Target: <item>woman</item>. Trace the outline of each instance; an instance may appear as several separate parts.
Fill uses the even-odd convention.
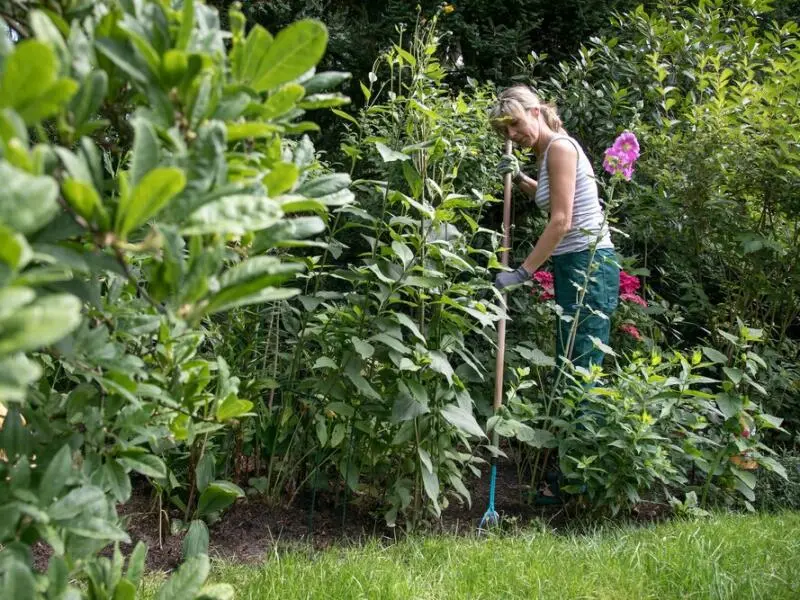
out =
[[[491,114],[493,126],[499,133],[519,146],[532,148],[537,158],[538,181],[522,173],[515,157],[505,154],[499,165],[501,173],[512,173],[513,180],[541,209],[549,212],[549,221],[530,254],[515,271],[498,273],[494,285],[500,289],[525,282],[551,257],[556,301],[565,315],[574,316],[578,308],[579,288],[584,286],[591,246],[595,245],[593,265],[570,358],[574,365],[588,368],[592,364],[601,365],[604,354],[590,338],[595,337],[607,345],[609,340],[610,318],[618,303],[619,273],[613,246],[600,202],[593,169],[582,148],[564,129],[554,106],[543,103],[528,86],[518,85],[502,91]],[[567,355],[572,319],[559,319],[556,334],[557,361],[561,361]]]

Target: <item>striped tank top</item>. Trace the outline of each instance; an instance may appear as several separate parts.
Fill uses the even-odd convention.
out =
[[[578,151],[578,160],[572,218],[570,229],[553,252],[553,256],[587,250],[600,233],[600,240],[596,248],[614,248],[607,225],[603,225],[604,215],[599,201],[598,190],[593,169],[580,144],[570,136],[560,135],[553,138],[545,150],[538,172],[538,185],[534,200],[539,208],[549,212],[550,202],[549,175],[547,161],[549,148],[553,141],[560,139],[568,139]]]

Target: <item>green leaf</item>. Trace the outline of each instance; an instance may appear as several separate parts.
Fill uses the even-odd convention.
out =
[[[591,335],[588,337],[592,340],[593,345],[599,349],[605,354],[613,356],[617,356],[615,352],[610,346],[603,342],[600,338]]]
[[[434,472],[433,466],[430,455],[427,450],[420,447],[418,447],[418,453],[422,467],[430,473]]]
[[[337,93],[321,93],[306,96],[302,101],[298,103],[298,107],[305,110],[313,110],[325,108],[331,108],[345,105],[350,103],[350,97]]]
[[[184,0],[181,15],[181,23],[175,45],[175,47],[182,50],[186,50],[189,44],[194,26],[195,22],[194,5],[195,0]]]
[[[160,145],[154,128],[150,121],[145,118],[139,117],[132,120],[132,124],[134,131],[134,141],[130,169],[130,184],[135,187],[144,177],[148,173],[156,168],[160,161]],[[186,4],[193,4],[187,0]]]
[[[6,263],[12,272],[16,272],[25,267],[31,259],[33,253],[24,236],[6,227],[0,222],[0,261]]]
[[[375,142],[375,145],[385,163],[394,162],[400,160],[400,161],[411,160],[410,156],[401,152],[395,151],[384,144],[380,142]]]
[[[776,473],[785,480],[789,481],[788,475],[786,471],[784,466],[779,462],[771,457],[762,456],[757,459],[757,462],[768,470]]]
[[[233,59],[233,67],[236,78],[243,83],[250,85],[260,74],[266,67],[265,62],[267,50],[274,40],[273,36],[261,25],[255,24],[250,30],[240,53],[234,54]]]
[[[783,418],[778,417],[768,414],[763,413],[755,416],[760,426],[761,427],[767,429],[780,429],[784,420]]]
[[[345,173],[334,173],[314,178],[305,182],[297,190],[297,194],[308,197],[319,198],[333,194],[348,188],[351,184],[351,180],[349,175]]]
[[[195,519],[191,523],[182,544],[182,558],[186,560],[196,556],[208,554],[209,542],[209,531],[204,521]]]
[[[369,340],[382,343],[398,353],[406,355],[411,353],[411,349],[396,338],[386,333],[381,333],[370,337]]]
[[[514,349],[518,354],[532,366],[545,367],[554,367],[556,363],[554,358],[547,355],[537,348],[532,349],[522,346],[516,346]]]
[[[324,356],[318,358],[312,366],[312,369],[325,368],[338,368],[338,364],[329,357]]]
[[[438,498],[440,490],[438,475],[436,473],[430,472],[425,469],[421,469],[421,475],[425,492],[428,497],[432,500],[438,512]]]
[[[54,115],[66,104],[78,88],[78,83],[69,79],[57,79],[58,65],[56,55],[46,43],[28,39],[17,44],[12,54],[6,60],[0,84],[0,107],[13,107],[28,125],[33,125],[46,118]]]
[[[126,579],[121,579],[114,590],[113,600],[135,600],[137,589],[134,584]],[[186,2],[190,4],[192,2]]]
[[[58,186],[53,178],[46,176],[34,176],[14,167],[5,161],[0,161],[0,180],[3,184],[0,188],[0,221],[10,228],[24,234],[34,233],[46,225],[55,217],[59,210],[57,202]]]
[[[195,468],[196,486],[198,491],[201,493],[206,490],[208,486],[215,478],[215,457],[213,452],[205,452]]]
[[[741,381],[744,374],[741,370],[731,367],[723,366],[723,371],[728,378],[732,381],[735,386],[738,386]]]
[[[36,584],[33,573],[25,564],[18,560],[12,559],[6,563],[5,585],[3,592],[4,597],[16,600],[36,600],[40,597],[36,592]]]
[[[365,360],[371,357],[374,353],[375,349],[372,345],[365,341],[360,339],[353,336],[350,339],[354,347],[361,357],[361,358]]]
[[[23,402],[27,394],[27,386],[33,383],[41,376],[42,370],[40,366],[20,352],[6,357],[0,357],[0,397],[9,402]],[[3,294],[0,292],[0,307],[2,304]]]
[[[182,229],[184,235],[226,234],[239,235],[268,228],[278,222],[282,215],[282,210],[276,201],[265,196],[239,195],[232,195],[204,205],[190,215]]]
[[[181,169],[173,167],[159,167],[148,172],[135,187],[131,193],[121,195],[117,213],[115,231],[121,238],[126,238],[128,233],[132,231],[157,214],[178,194],[182,191],[186,184],[186,177]]]
[[[217,411],[216,415],[218,421],[224,421],[242,416],[250,412],[253,407],[253,403],[250,401],[238,398],[233,395],[230,395],[217,406]]]
[[[252,122],[232,123],[226,124],[227,138],[229,142],[238,141],[244,139],[259,139],[272,137],[276,132],[280,131],[280,127],[267,122]]]
[[[419,330],[416,324],[406,314],[400,313],[395,313],[393,316],[399,323],[407,328],[418,340],[424,344],[426,343],[426,340],[422,334]]]
[[[209,574],[209,559],[207,555],[201,554],[187,560],[169,579],[159,590],[155,600],[194,600]]]
[[[755,474],[749,471],[746,471],[735,468],[732,468],[734,475],[740,479],[748,488],[753,489],[755,488],[757,481]]]
[[[51,344],[58,341],[77,327],[81,319],[81,303],[75,296],[64,294],[53,294],[39,299],[0,321],[0,356],[16,352],[34,350]]]
[[[73,115],[75,125],[80,133],[90,133],[92,124],[90,120],[97,114],[108,90],[108,76],[105,71],[95,70],[90,73],[88,77],[83,80],[77,92],[70,101],[70,109]]]
[[[297,181],[299,174],[299,169],[292,163],[281,162],[274,165],[268,174],[263,177],[262,182],[267,189],[269,196],[274,198],[291,190]]]
[[[264,91],[273,89],[297,78],[316,65],[323,55],[327,45],[328,35],[326,27],[319,21],[306,19],[298,21],[281,30],[260,58],[258,72],[251,85],[257,91]]]
[[[122,503],[126,502],[130,499],[131,491],[131,485],[130,478],[123,467],[115,459],[109,459],[104,466],[104,478],[117,503]]]
[[[241,488],[231,482],[221,481],[213,481],[201,495],[198,503],[197,514],[200,516],[204,516],[214,512],[218,512],[229,506],[238,498],[244,497],[244,493]]]
[[[39,486],[39,498],[43,504],[47,505],[53,502],[59,495],[66,484],[71,473],[72,463],[72,451],[69,445],[67,444],[61,448],[51,460],[47,466]]]
[[[235,596],[235,590],[230,584],[207,584],[201,589],[196,599],[197,600],[234,600]]]
[[[319,443],[320,448],[324,448],[328,440],[328,435],[326,423],[324,416],[317,414],[315,420],[315,429]]]
[[[544,429],[534,429],[522,423],[520,423],[516,436],[518,440],[527,444],[535,448],[550,448],[555,447],[556,439],[552,433]]]
[[[93,223],[95,214],[101,215],[101,226],[108,227],[108,216],[102,204],[99,194],[91,183],[74,179],[66,179],[62,186],[64,197],[74,210],[88,222]]]
[[[450,423],[466,434],[478,437],[485,437],[485,434],[470,411],[455,404],[451,404],[443,407],[440,411],[441,415]]]
[[[147,547],[143,542],[139,541],[135,547],[129,558],[128,567],[126,574],[126,578],[134,584],[137,588],[144,572]]]
[[[343,440],[346,433],[346,429],[345,425],[341,423],[337,423],[334,427],[333,431],[331,435],[330,444],[331,447],[334,448],[338,447]]]
[[[737,397],[733,397],[723,393],[720,393],[715,396],[717,406],[726,420],[734,417],[738,415],[742,409],[742,403],[741,399]]]
[[[167,475],[167,469],[165,463],[158,457],[147,453],[125,452],[118,459],[121,464],[147,477],[158,479],[164,479]]]
[[[354,384],[356,388],[364,397],[375,400],[381,400],[380,396],[363,376],[360,371],[360,361],[356,359],[348,361],[343,374]]]
[[[395,399],[392,410],[392,422],[397,423],[405,422],[427,413],[430,412],[428,404],[427,396],[424,392],[424,388],[417,383],[417,386],[409,385],[411,381],[404,381],[399,384],[399,392]]]
[[[398,256],[402,262],[405,269],[407,269],[414,259],[414,254],[408,246],[401,242],[396,240],[392,242],[391,247],[396,256]]]
[[[452,378],[454,373],[453,369],[444,353],[438,350],[434,350],[429,353],[430,361],[430,368],[439,373],[444,375],[450,385],[453,383]]]
[[[73,518],[97,505],[105,505],[105,495],[101,489],[93,486],[86,485],[79,488],[72,489],[69,493],[52,504],[47,511],[51,519],[58,521],[65,521]]]
[[[283,86],[269,96],[259,113],[260,117],[267,120],[272,120],[282,116],[294,109],[298,101],[304,96],[305,92],[303,86],[295,83],[290,83]]]
[[[335,88],[352,77],[352,73],[337,71],[327,71],[318,73],[303,83],[306,94],[312,94],[322,92]]]

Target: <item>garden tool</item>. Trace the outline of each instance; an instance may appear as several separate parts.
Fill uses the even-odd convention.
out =
[[[505,315],[498,323],[495,389],[494,392],[493,409],[496,414],[502,404],[504,383],[504,364],[506,321]],[[508,249],[510,245],[510,234],[512,177],[511,173],[505,173],[504,178],[503,240],[503,250],[501,254],[501,263],[504,267],[508,267]],[[499,524],[499,515],[495,509],[495,498],[497,467],[497,457],[493,456],[491,460],[491,469],[488,507],[479,524],[480,530]],[[506,140],[505,153],[509,155],[512,151],[512,141]],[[492,443],[496,448],[498,444],[498,435],[496,429],[492,435]],[[507,294],[502,292],[502,304],[507,312]]]

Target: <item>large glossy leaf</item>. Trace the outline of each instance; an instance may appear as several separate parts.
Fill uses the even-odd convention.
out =
[[[13,314],[0,321],[0,356],[16,352],[32,350],[51,344],[59,340],[76,328],[81,318],[81,303],[75,296],[64,294],[58,294],[41,298],[22,308]]]
[[[147,477],[162,479],[166,477],[167,473],[166,465],[159,457],[143,452],[138,452],[128,451],[118,458],[119,462],[125,466]]]
[[[69,520],[86,511],[105,504],[105,496],[101,488],[86,485],[72,490],[66,495],[55,502],[49,507],[47,511],[51,519],[56,520]]]
[[[270,95],[259,112],[259,116],[264,119],[271,120],[284,116],[296,107],[298,101],[304,96],[305,92],[303,86],[295,83],[290,83],[283,86]]]
[[[241,195],[233,195],[214,201],[203,206],[191,214],[182,229],[182,233],[186,235],[202,235],[211,233],[241,235],[251,231],[258,231],[271,226],[279,221],[282,215],[281,209],[277,202],[265,196]]]
[[[186,183],[186,177],[180,169],[173,167],[159,167],[148,172],[139,182],[130,194],[122,196],[118,208],[115,230],[120,237],[124,238],[132,231],[154,216],[173,198],[182,191]]]
[[[485,437],[485,435],[471,411],[469,411],[455,404],[451,404],[444,407],[440,410],[441,415],[450,423],[466,434],[478,437]]]
[[[194,600],[208,576],[210,567],[208,555],[202,554],[189,559],[179,568],[159,590],[155,600]]]
[[[244,493],[242,489],[230,482],[220,481],[216,481],[209,484],[200,497],[197,510],[199,515],[205,515],[222,510],[230,505],[238,498],[244,497]]]
[[[24,40],[18,44],[6,63],[0,83],[0,107],[13,107],[29,126],[57,113],[62,106],[67,103],[78,88],[78,83],[69,79],[57,79],[58,64],[56,55],[46,43],[36,40]]]
[[[72,456],[72,451],[69,445],[64,445],[49,462],[42,478],[39,488],[39,497],[43,504],[50,504],[56,499],[66,485],[67,481],[71,474]]]
[[[185,537],[182,544],[182,558],[185,560],[196,556],[208,554],[209,538],[209,534],[208,529],[204,521],[200,520],[193,520]]]
[[[251,85],[256,91],[264,91],[273,89],[297,78],[316,65],[323,55],[327,44],[328,36],[327,29],[321,22],[313,20],[300,20],[290,25],[278,33],[274,40],[261,55],[259,63],[258,72]]]
[[[148,173],[159,165],[160,158],[160,147],[156,133],[152,124],[148,119],[141,117],[133,118],[134,140],[130,169],[131,175],[130,182],[132,186],[136,186],[144,177]]]
[[[0,215],[0,221],[10,228],[25,234],[30,234],[42,228],[54,218],[59,210],[57,202],[58,186],[53,178],[46,176],[34,176],[14,167],[5,161],[0,161]]]

